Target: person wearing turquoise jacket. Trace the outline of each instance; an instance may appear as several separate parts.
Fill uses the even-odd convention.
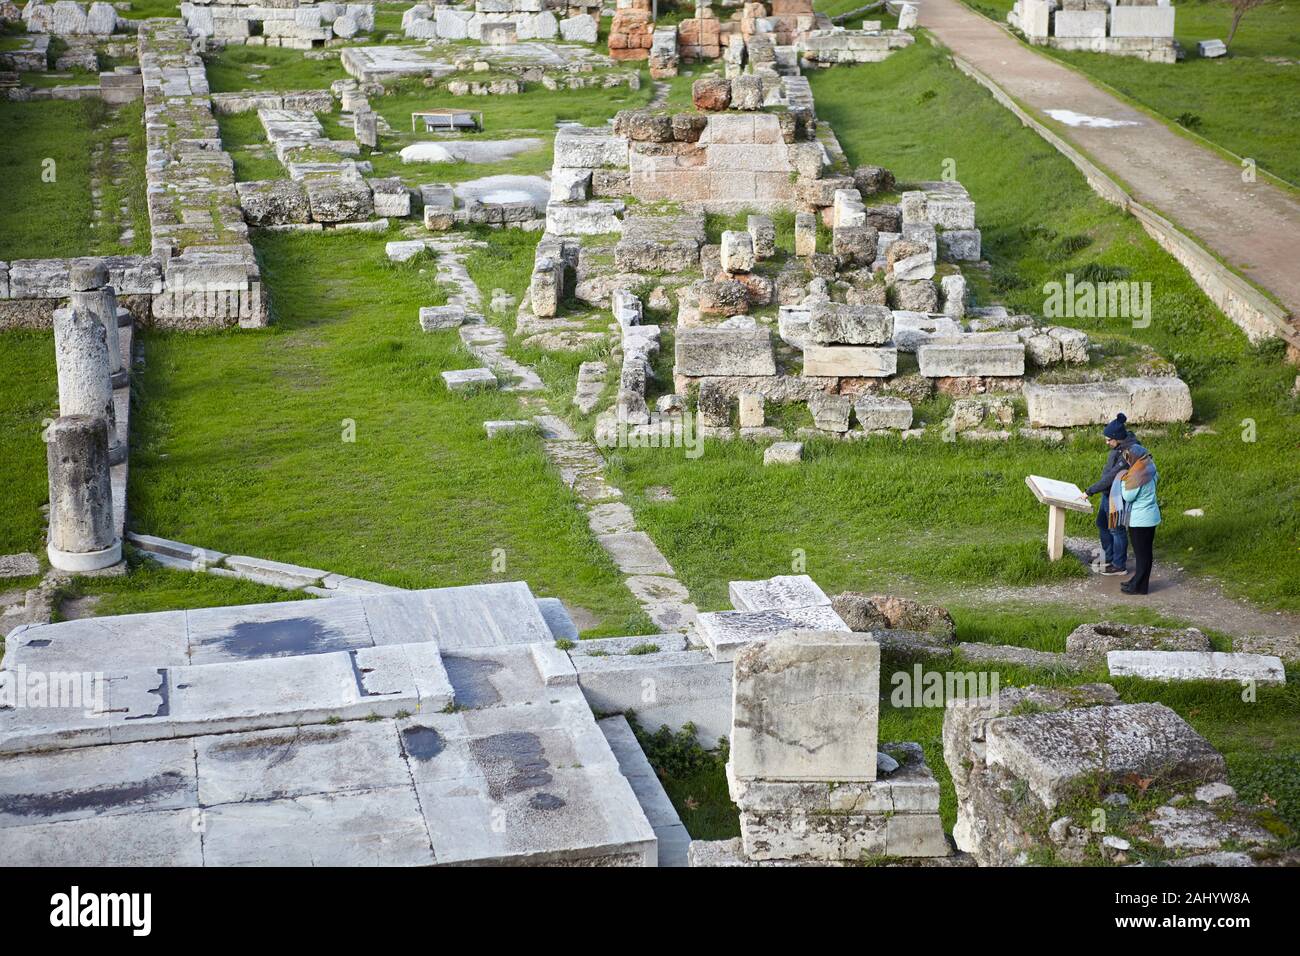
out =
[[[1109,497],[1109,510],[1108,521],[1111,528],[1127,527],[1135,558],[1135,568],[1133,576],[1121,584],[1123,593],[1146,595],[1149,589],[1149,581],[1153,560],[1153,546],[1156,527],[1161,523],[1161,516],[1157,500],[1157,488],[1158,474],[1150,452],[1141,445],[1135,444],[1123,452],[1127,468],[1115,477]]]

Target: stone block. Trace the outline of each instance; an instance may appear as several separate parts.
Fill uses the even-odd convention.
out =
[[[776,369],[769,333],[765,327],[750,330],[694,327],[679,328],[675,343],[675,374],[696,377],[700,376],[775,375]]]
[[[852,408],[852,401],[848,396],[827,394],[812,396],[808,401],[808,407],[813,419],[814,427],[821,430],[839,433],[847,432]]]
[[[444,371],[441,374],[448,391],[465,391],[477,388],[496,388],[498,384],[497,376],[489,369],[483,368]]]
[[[801,257],[812,256],[816,251],[817,238],[816,217],[811,213],[796,213],[795,220],[795,255]]]
[[[802,459],[803,446],[801,442],[776,442],[765,449],[763,461],[765,466],[777,464],[798,464]]]
[[[967,230],[946,230],[938,234],[939,257],[942,261],[955,262],[975,262],[981,259],[981,233],[977,228]]]
[[[1093,657],[1104,655],[1113,650],[1211,651],[1212,647],[1209,638],[1197,628],[1178,629],[1104,621],[1098,623],[1080,625],[1066,637],[1066,650],[1069,654]]]
[[[364,181],[338,178],[313,178],[305,180],[305,187],[313,221],[324,223],[352,222],[371,218],[375,212],[371,190]]]
[[[933,341],[917,348],[917,357],[921,375],[927,378],[982,376],[1020,376],[1024,375],[1025,349],[1022,344],[985,344],[978,342],[957,342]]]
[[[749,644],[737,653],[733,669],[733,708],[730,769],[737,780],[799,781],[803,780],[868,781],[876,780],[880,647],[868,637],[844,632],[804,630],[785,633],[768,640]]]
[[[762,611],[821,606],[830,606],[831,600],[808,575],[780,575],[767,579],[755,581],[729,581],[729,600],[736,611]]]
[[[1106,37],[1107,15],[1106,11],[1080,11],[1058,10],[1054,17],[1055,36],[1063,38],[1102,38]]]
[[[1286,681],[1285,670],[1279,657],[1244,653],[1226,653],[1207,651],[1124,650],[1112,650],[1106,654],[1110,676],[1131,676],[1157,681],[1221,681],[1262,685],[1284,685]]]
[[[804,362],[803,375],[807,377],[870,377],[875,378],[893,376],[897,370],[897,349],[889,347],[837,345],[833,346],[810,344],[804,349]]]
[[[1027,784],[1029,790],[1050,810],[1077,793],[1080,788],[1121,782],[1131,776],[1156,778],[1165,786],[1182,782],[1199,783],[1223,779],[1224,759],[1212,746],[1172,710],[1162,704],[1144,703],[1075,709],[995,718],[985,728],[985,763],[1001,767]]]
[[[747,220],[747,227],[752,243],[755,257],[760,260],[768,259],[775,255],[776,249],[776,237],[774,224],[770,216],[750,215]]]
[[[731,273],[747,273],[753,270],[756,260],[753,240],[749,233],[729,230],[722,233],[721,242],[721,261],[722,269]]]
[[[904,431],[911,428],[913,417],[913,407],[904,399],[890,396],[865,395],[858,398],[854,403],[854,410],[858,421],[865,431],[894,430]]]
[[[1171,6],[1115,6],[1110,13],[1110,36],[1117,38],[1153,38],[1172,39],[1174,35],[1175,19],[1175,9]]]
[[[786,631],[797,630],[828,631],[849,631],[848,627],[831,607],[821,605],[752,612],[732,611],[702,613],[696,618],[696,635],[709,649],[717,661],[731,661],[741,647],[756,641],[767,641]],[[777,442],[767,449],[778,448],[778,453],[772,457],[775,463],[797,463],[801,458],[802,446],[798,443],[783,443]],[[798,453],[792,448],[777,447],[786,445],[799,445]],[[772,463],[765,453],[765,464]]]
[[[765,422],[764,399],[761,393],[744,391],[738,395],[739,421],[739,427],[744,428],[763,427]]]

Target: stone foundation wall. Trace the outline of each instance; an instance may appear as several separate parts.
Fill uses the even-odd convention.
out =
[[[220,3],[203,2],[181,3],[181,16],[191,34],[225,42],[307,49],[325,44],[335,39],[349,39],[374,29],[374,5],[369,3],[317,3],[312,0],[293,0],[285,5],[282,0],[260,3],[241,3],[236,0],[226,0]]]
[[[135,23],[119,17],[117,11],[111,4],[104,2],[94,2],[87,6],[68,0],[59,0],[51,4],[31,2],[23,7],[22,16],[27,32],[55,35],[62,37],[107,37],[117,32],[130,32],[135,30]]]
[[[1113,7],[1104,0],[1018,0],[1006,18],[1012,27],[1022,32],[1031,44],[1067,50],[1075,50],[1133,57],[1149,62],[1174,63],[1177,59],[1174,38],[1175,9],[1166,2],[1147,1],[1118,3]]]
[[[231,157],[222,148],[202,61],[192,49],[191,39],[181,21],[158,19],[142,22],[139,33],[139,60],[143,78],[147,147],[146,180],[153,255],[160,264],[164,286],[153,302],[153,323],[178,328],[259,327],[267,323],[267,303],[261,293],[260,274],[239,201]]]

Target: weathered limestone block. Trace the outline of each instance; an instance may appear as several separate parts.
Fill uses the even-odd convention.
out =
[[[551,317],[556,315],[564,295],[563,274],[563,265],[559,260],[547,257],[542,259],[536,263],[531,277],[529,293],[532,310],[535,315],[541,317]]]
[[[848,432],[853,401],[847,396],[841,395],[821,394],[808,399],[808,408],[813,417],[814,427],[821,430],[839,433]]]
[[[963,319],[965,315],[965,302],[967,287],[965,277],[959,274],[944,276],[940,281],[940,287],[942,298],[942,307],[945,315],[957,321]]]
[[[270,180],[236,183],[241,207],[247,224],[254,227],[307,222],[311,220],[311,210],[303,184],[293,180]]]
[[[597,31],[598,25],[595,17],[585,14],[579,14],[559,21],[559,30],[564,41],[570,42],[597,43]]]
[[[787,464],[797,464],[802,460],[803,444],[799,442],[788,442],[775,442],[764,451],[763,462],[765,466]]]
[[[887,307],[872,305],[852,305],[829,302],[819,302],[812,306],[809,318],[809,330],[814,342],[821,345],[884,345],[890,341],[894,332],[894,315]]]
[[[1102,424],[1112,418],[1117,411],[1123,411],[1130,422],[1153,424],[1186,421],[1190,419],[1193,412],[1189,388],[1179,378],[1164,377],[1120,379],[1110,383],[1090,383],[1067,385],[1026,385],[1024,392],[1031,427],[1069,427],[1083,425]]]
[[[732,316],[748,312],[749,300],[747,286],[733,279],[718,281],[706,281],[694,284],[691,290],[695,296],[700,313],[706,315]]]
[[[832,233],[832,251],[840,268],[845,269],[872,265],[877,255],[878,232],[873,228],[865,225],[835,226]]]
[[[811,213],[802,212],[795,215],[795,256],[805,257],[814,255],[816,251],[817,238],[816,217]]]
[[[47,430],[47,463],[50,500],[48,557],[53,566],[61,571],[84,572],[112,566],[121,560],[121,543],[116,534],[110,477],[107,421],[99,416],[71,415],[58,418]]]
[[[955,639],[955,623],[945,608],[894,595],[869,595],[859,592],[847,591],[835,596],[831,605],[854,632],[876,631],[886,629],[931,635],[942,643],[952,643]]]
[[[546,232],[559,235],[598,235],[622,232],[622,221],[619,216],[625,209],[624,203],[613,200],[569,204],[552,202],[547,204],[546,217]]]
[[[954,340],[934,340],[918,348],[917,355],[921,375],[928,378],[990,376],[1020,376],[1024,374],[1025,349],[1022,343],[1000,344],[996,342],[981,342],[977,333]]]
[[[779,575],[772,578],[756,581],[729,581],[728,596],[734,609],[740,611],[761,611],[803,607],[830,606],[831,600],[810,576],[802,575]]]
[[[889,396],[865,395],[855,400],[854,409],[859,424],[867,431],[890,430],[906,430],[911,428],[913,417],[913,409],[910,403],[901,398]]]
[[[732,91],[731,81],[715,77],[707,77],[694,81],[692,88],[692,96],[693,104],[697,109],[711,112],[727,110],[731,105]]]
[[[700,327],[678,328],[675,343],[675,374],[694,377],[705,376],[775,376],[776,368],[769,333],[764,327],[749,330]]]
[[[897,370],[897,349],[890,347],[843,345],[819,345],[810,343],[804,350],[804,375],[814,377],[861,377],[876,378],[892,376]]]
[[[888,287],[894,307],[899,310],[928,313],[937,312],[939,302],[938,289],[930,279],[902,280],[895,281]]]
[[[731,103],[729,107],[733,109],[753,111],[762,109],[764,101],[764,87],[762,75],[744,74],[733,78],[730,82]]]
[[[775,255],[776,249],[776,237],[774,224],[770,216],[750,215],[747,219],[747,227],[753,247],[756,259],[761,260],[768,259]]]
[[[411,192],[399,177],[387,177],[366,180],[372,192],[375,216],[380,217],[406,218],[411,212]]]
[[[626,167],[628,163],[627,138],[615,135],[606,129],[583,127],[563,127],[556,134],[554,146],[554,167],[560,168],[594,169],[604,167]]]
[[[1208,651],[1213,649],[1209,638],[1197,628],[1178,629],[1113,622],[1080,625],[1066,637],[1066,653],[1095,657],[1103,656],[1114,650]]]
[[[895,178],[891,171],[883,167],[866,165],[854,168],[853,179],[861,195],[868,196],[879,193],[892,191],[895,184]]]
[[[763,427],[765,423],[764,399],[761,393],[745,391],[738,395],[738,414],[739,428],[750,428]]]
[[[730,763],[732,776],[738,781],[873,781],[877,774],[877,728],[879,701],[879,646],[866,636],[840,632],[791,631],[769,640],[750,644],[737,652],[733,672],[733,710]]]
[[[938,234],[939,257],[942,261],[953,262],[975,262],[981,259],[981,233],[979,229],[946,230]]]
[[[313,220],[322,223],[354,222],[370,219],[374,213],[373,197],[370,188],[363,180],[331,177],[308,178],[304,183]]]
[[[1281,658],[1275,656],[1244,653],[1225,653],[1210,651],[1120,650],[1113,650],[1106,654],[1109,675],[1114,676],[1133,676],[1155,681],[1223,681],[1237,683],[1249,682],[1260,685],[1283,685],[1287,682]]]
[[[730,273],[747,273],[752,271],[755,265],[755,253],[753,240],[748,232],[726,230],[721,235],[721,265],[723,270]]]

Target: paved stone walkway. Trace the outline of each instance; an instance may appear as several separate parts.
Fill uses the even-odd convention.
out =
[[[1028,47],[992,21],[954,0],[923,0],[919,22],[953,52],[996,81],[1009,94],[1050,126],[1047,110],[1061,110],[1123,122],[1124,126],[1072,126],[1061,135],[1124,183],[1134,198],[1169,218],[1258,285],[1272,293],[1294,317],[1300,314],[1300,259],[1294,251],[1300,240],[1300,200],[1260,178],[1254,183],[1243,183],[1241,166],[1180,135],[1098,87],[1081,74]]]

